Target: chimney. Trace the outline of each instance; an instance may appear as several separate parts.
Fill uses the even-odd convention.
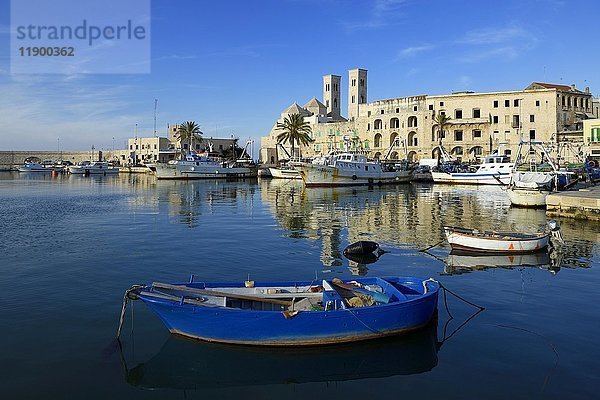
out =
[[[575,88],[575,84],[572,84],[571,86],[571,90],[573,91],[577,90]]]
[[[590,94],[590,90],[589,86],[587,87],[585,87],[585,92],[586,94]]]

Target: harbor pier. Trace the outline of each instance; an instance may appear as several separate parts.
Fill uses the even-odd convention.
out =
[[[548,195],[546,202],[547,207],[546,212],[549,217],[566,217],[584,220],[591,220],[600,221],[600,185],[587,188],[576,191],[569,191]]]

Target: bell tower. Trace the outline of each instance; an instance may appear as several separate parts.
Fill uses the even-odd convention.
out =
[[[367,104],[367,70],[358,68],[356,69],[349,70],[348,110],[348,119],[353,120],[357,118],[359,114],[359,104]]]
[[[323,78],[323,102],[327,108],[327,112],[332,114],[331,115],[334,119],[338,119],[340,116],[340,90],[341,76],[335,75],[324,75]]]

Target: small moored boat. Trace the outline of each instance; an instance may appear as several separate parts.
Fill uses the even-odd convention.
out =
[[[507,253],[525,253],[538,251],[547,247],[549,242],[550,233],[535,233],[531,234],[512,232],[480,231],[476,229],[471,229],[445,226],[444,229],[447,240],[452,249],[467,251],[482,252]]]
[[[318,345],[362,340],[394,335],[424,327],[432,318],[437,308],[437,295],[440,287],[439,282],[412,277],[363,277],[351,282],[343,282],[338,279],[317,281],[256,283],[252,281],[221,283],[194,282],[193,275],[189,282],[176,284],[154,283],[148,285],[134,286],[126,292],[126,299],[140,299],[159,316],[171,333],[208,341],[252,345],[287,346]],[[124,315],[126,300],[121,314]]]

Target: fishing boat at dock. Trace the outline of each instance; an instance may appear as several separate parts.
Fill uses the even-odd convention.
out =
[[[509,183],[511,171],[514,165],[509,161],[509,157],[502,155],[491,155],[484,157],[484,162],[477,166],[475,172],[458,172],[436,171],[431,172],[434,183],[465,184],[488,185],[505,185]]]
[[[192,277],[189,282],[173,284],[157,283],[133,286],[126,292],[122,314],[122,321],[128,299],[140,299],[159,316],[171,333],[207,341],[237,344],[272,346],[290,346],[319,345],[363,340],[395,335],[424,327],[430,322],[437,308],[437,296],[440,286],[438,282],[431,279],[425,280],[413,277],[362,277],[350,282],[343,282],[339,279],[296,282],[226,282],[208,283],[196,281]]]
[[[368,161],[365,155],[356,153],[344,152],[345,153],[333,154],[312,161],[312,163],[305,163],[297,167],[301,174],[305,184],[308,187],[351,186],[366,185],[400,183],[405,183],[410,181],[411,175],[411,171],[384,165],[376,161]]]
[[[182,160],[173,160],[166,163],[147,164],[151,171],[156,175],[157,179],[195,179],[218,178],[248,178],[257,176],[258,168],[253,162],[244,162],[244,160],[230,161],[223,160],[214,153],[190,153]]]
[[[97,162],[84,162],[78,165],[73,165],[68,167],[68,172],[72,174],[89,175],[113,175],[119,173],[119,168],[112,165],[107,162],[95,161]]]

